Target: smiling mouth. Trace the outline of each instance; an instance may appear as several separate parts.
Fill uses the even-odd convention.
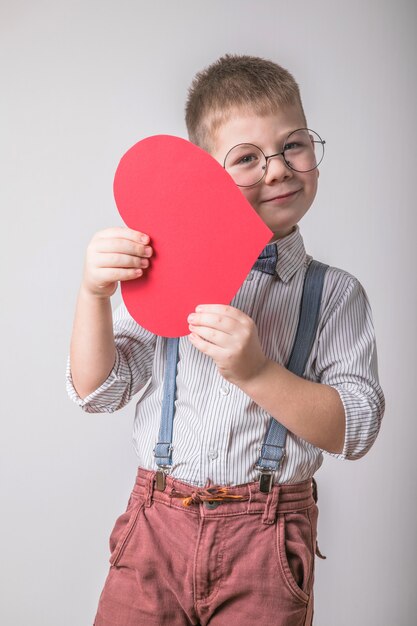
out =
[[[294,190],[296,191],[288,192],[288,193],[276,196],[273,197],[265,200],[262,202],[270,202],[278,200],[283,200],[291,197],[298,193],[301,190]]]

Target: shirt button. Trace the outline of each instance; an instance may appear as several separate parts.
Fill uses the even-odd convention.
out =
[[[253,279],[253,272],[251,271],[247,276],[246,280],[248,281],[252,281]]]
[[[230,389],[227,387],[221,387],[219,391],[220,395],[225,396],[226,396],[230,393]]]
[[[208,452],[208,456],[210,460],[214,460],[218,458],[218,451],[216,450],[211,450]]]

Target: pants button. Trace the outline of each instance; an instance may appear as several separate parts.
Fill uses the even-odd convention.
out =
[[[216,501],[208,500],[210,501],[205,501],[204,503],[207,509],[213,510],[211,509],[216,509],[220,502]]]

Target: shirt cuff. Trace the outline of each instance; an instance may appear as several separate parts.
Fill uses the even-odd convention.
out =
[[[382,392],[379,388],[374,388],[370,393],[368,388],[366,396],[357,386],[347,384],[342,386],[334,386],[338,392],[345,410],[345,439],[343,449],[341,453],[328,453],[333,457],[345,460],[353,460],[358,459],[365,455],[371,447],[375,441],[379,431],[384,410],[384,398]]]
[[[78,394],[73,384],[71,372],[70,358],[68,357],[66,373],[66,388],[70,399],[83,409],[86,413],[111,413],[122,407],[126,403],[124,400],[129,390],[129,374],[122,371],[122,362],[117,351],[113,368],[108,377],[98,388],[83,399]]]

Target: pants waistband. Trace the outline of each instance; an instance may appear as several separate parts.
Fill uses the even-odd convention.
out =
[[[275,484],[269,493],[264,493],[259,490],[259,481],[236,486],[228,487],[225,498],[201,501],[194,493],[203,491],[196,486],[185,483],[167,475],[165,479],[165,487],[163,491],[156,489],[156,472],[139,468],[137,473],[136,482],[133,490],[135,494],[145,501],[145,506],[151,506],[152,502],[158,502],[170,507],[181,509],[190,514],[208,517],[220,517],[247,514],[261,514],[263,523],[275,523],[277,513],[286,513],[304,510],[312,506],[315,501],[313,494],[313,479],[294,484]],[[188,504],[183,504],[185,499]]]

